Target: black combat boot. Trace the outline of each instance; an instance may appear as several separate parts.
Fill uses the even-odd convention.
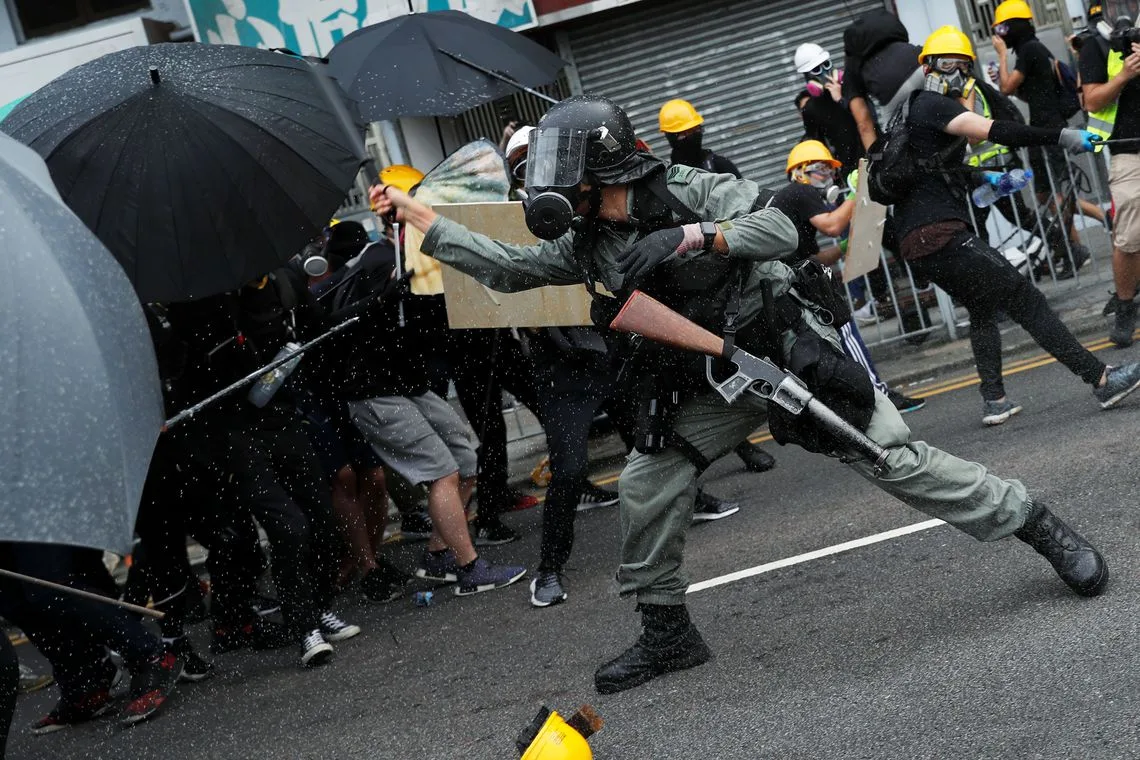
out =
[[[1047,559],[1064,582],[1079,595],[1086,596],[1098,596],[1106,588],[1109,574],[1106,562],[1097,550],[1085,539],[1046,508],[1034,503],[1023,526],[1015,532],[1015,536],[1028,544]]]
[[[1127,348],[1133,344],[1133,335],[1136,326],[1138,305],[1134,299],[1133,301],[1118,301],[1115,313],[1114,323],[1110,333],[1110,339],[1117,348]]]
[[[636,643],[615,659],[602,665],[595,673],[595,687],[600,694],[610,694],[633,688],[648,682],[658,676],[669,672],[691,668],[709,661],[713,656],[690,619],[685,605],[661,605],[641,604],[643,631]]]

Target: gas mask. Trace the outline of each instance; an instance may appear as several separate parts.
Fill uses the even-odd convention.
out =
[[[938,58],[928,61],[928,69],[923,89],[956,98],[964,98],[969,96],[972,92],[976,83],[973,73],[973,66],[972,61],[953,58]]]
[[[531,134],[526,164],[524,216],[528,229],[541,240],[556,240],[569,232],[577,215],[577,209],[583,200],[590,198],[592,206],[596,208],[597,202],[591,196],[597,194],[597,190],[590,194],[583,193],[579,187],[586,180],[585,157],[590,133],[584,130],[557,128],[537,128]]]
[[[324,253],[324,246],[321,244],[314,243],[307,246],[302,252],[301,257],[302,269],[309,277],[320,277],[326,274],[329,269],[329,262]]]
[[[813,97],[819,97],[826,92],[825,83],[828,72],[832,70],[832,65],[830,61],[826,61],[815,69],[810,72],[804,74],[806,91]],[[843,69],[835,69],[835,77],[838,83],[842,84],[843,80]]]

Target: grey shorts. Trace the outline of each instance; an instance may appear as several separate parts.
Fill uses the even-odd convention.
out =
[[[418,396],[391,396],[348,402],[348,409],[351,419],[386,465],[414,485],[430,483],[457,472],[462,478],[473,477],[477,474],[477,439],[472,430],[448,403],[431,391]]]

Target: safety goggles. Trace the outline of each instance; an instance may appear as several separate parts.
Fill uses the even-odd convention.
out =
[[[830,60],[826,60],[818,66],[808,72],[812,76],[820,77],[832,69],[832,63]]]
[[[973,62],[969,60],[965,60],[956,58],[936,58],[928,63],[936,71],[946,74],[951,74],[957,72],[961,72],[965,74],[971,74],[973,70]]]
[[[817,175],[830,177],[834,177],[835,171],[832,165],[822,162],[813,162],[803,166],[803,171],[805,175]]]
[[[999,23],[993,27],[993,32],[995,36],[1004,37],[1009,31],[1009,25],[1006,23]]]

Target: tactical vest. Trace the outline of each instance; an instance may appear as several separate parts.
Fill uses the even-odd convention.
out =
[[[1114,101],[1103,109],[1089,113],[1087,130],[1106,140],[1110,138],[1114,127],[1118,108],[1118,102]],[[1107,76],[1109,80],[1123,69],[1124,57],[1117,51],[1111,51],[1108,56],[1107,65]],[[1095,149],[1098,153],[1104,146],[1099,146]]]
[[[967,162],[971,167],[1002,167],[1006,165],[1010,151],[1008,147],[997,144],[988,139],[968,148]],[[987,119],[992,119],[991,109],[989,104],[981,90],[977,88],[974,106],[975,112]]]

